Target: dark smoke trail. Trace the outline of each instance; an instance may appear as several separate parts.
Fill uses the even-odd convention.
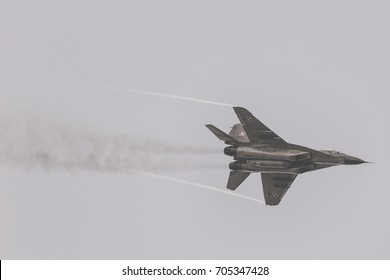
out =
[[[99,171],[111,171],[116,168],[121,169],[129,168],[155,172],[170,169],[217,168],[222,166],[212,163],[205,163],[200,156],[220,152],[212,149],[200,147],[191,147],[169,144],[161,141],[136,139],[127,135],[110,135],[89,131],[68,125],[62,125],[55,121],[35,116],[1,117],[0,122],[0,163],[28,169],[39,167],[46,169],[88,170]]]

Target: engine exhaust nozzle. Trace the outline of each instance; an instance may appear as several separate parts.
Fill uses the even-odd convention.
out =
[[[224,149],[224,154],[230,156],[236,156],[237,154],[237,147],[233,146],[229,146]]]
[[[234,171],[241,170],[242,170],[242,164],[236,161],[232,162],[229,165],[229,169]]]

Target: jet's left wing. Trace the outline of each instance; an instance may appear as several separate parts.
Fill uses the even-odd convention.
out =
[[[266,144],[272,144],[287,143],[270,129],[261,122],[248,111],[244,108],[240,107],[233,107],[234,110],[243,126],[243,130],[244,129],[251,143]]]
[[[285,173],[261,173],[262,181],[263,185],[263,189],[266,205],[278,205],[292,183],[297,176],[297,174]]]

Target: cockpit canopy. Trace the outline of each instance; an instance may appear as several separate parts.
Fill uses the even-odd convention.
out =
[[[334,156],[346,156],[346,154],[344,153],[338,152],[340,151],[332,150],[321,150],[321,152]]]

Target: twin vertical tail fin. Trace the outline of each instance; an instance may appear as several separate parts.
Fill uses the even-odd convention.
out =
[[[231,171],[229,177],[227,185],[227,188],[234,191],[234,190],[251,174],[247,172],[235,171]],[[233,145],[237,146],[240,142],[232,137],[214,126],[210,124],[206,125],[206,127],[219,139],[225,142],[226,144]]]

